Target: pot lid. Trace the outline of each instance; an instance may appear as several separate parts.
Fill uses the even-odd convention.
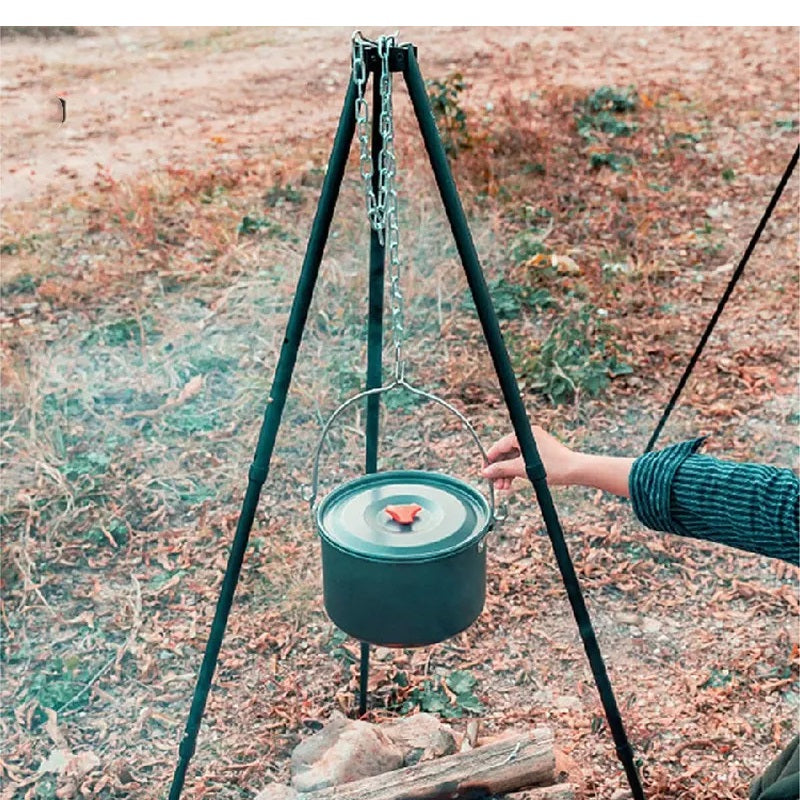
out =
[[[317,511],[317,524],[321,537],[337,548],[358,556],[387,561],[425,560],[444,556],[480,540],[489,529],[490,513],[487,501],[476,489],[460,480],[443,474],[423,471],[390,471],[366,475],[335,488],[321,503]]]

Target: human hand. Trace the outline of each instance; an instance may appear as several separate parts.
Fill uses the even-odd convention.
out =
[[[552,486],[585,486],[600,489],[622,497],[630,497],[629,477],[635,459],[628,457],[594,455],[572,450],[538,426],[531,426],[538,451],[546,472],[548,484]],[[517,438],[513,433],[498,440],[487,452],[487,458],[490,463],[483,469],[483,476],[493,481],[496,489],[509,489],[516,477],[526,478],[525,465],[519,449]]]
[[[487,458],[490,463],[482,471],[484,477],[493,481],[496,489],[505,490],[510,489],[515,477],[526,478],[525,464],[521,455],[516,435],[512,433],[498,440],[487,452]],[[540,427],[533,425],[532,430],[539,454],[546,470],[548,483],[552,485],[569,485],[573,482],[573,473],[580,454],[572,451]]]

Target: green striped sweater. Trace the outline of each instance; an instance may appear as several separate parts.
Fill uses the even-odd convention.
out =
[[[715,542],[798,564],[800,560],[800,525],[799,521],[800,481],[792,470],[756,464],[725,461],[695,453],[703,442],[703,437],[643,455],[634,462],[629,479],[630,494],[634,512],[644,525],[653,529]]]

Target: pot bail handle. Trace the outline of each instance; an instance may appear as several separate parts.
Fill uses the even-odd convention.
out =
[[[355,402],[369,396],[376,395],[400,388],[425,399],[439,404],[457,416],[472,438],[479,450],[485,466],[489,463],[487,454],[474,428],[467,418],[457,409],[449,403],[436,395],[414,387],[406,381],[404,377],[400,377],[387,386],[375,388],[363,391],[348,399],[335,410],[324,425],[314,458],[311,487],[307,495],[310,506],[313,512],[319,485],[319,463],[322,449],[328,433],[334,422],[342,412]],[[488,488],[490,512],[490,524],[503,521],[506,517],[505,506],[498,515],[495,503],[494,486],[492,481],[488,479]]]

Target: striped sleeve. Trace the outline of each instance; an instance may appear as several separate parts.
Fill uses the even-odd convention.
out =
[[[797,565],[800,560],[800,481],[791,470],[755,464],[719,460],[696,452],[704,440],[700,438],[644,455],[635,461],[630,472],[629,487],[634,512],[645,527],[719,543],[787,561]]]

